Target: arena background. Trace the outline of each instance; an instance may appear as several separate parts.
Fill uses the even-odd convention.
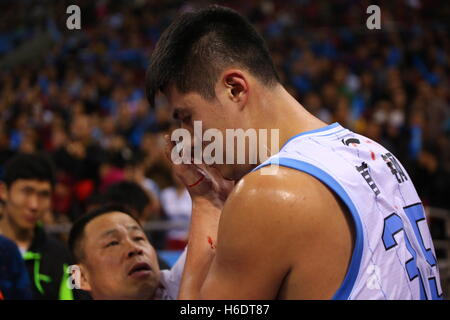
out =
[[[155,111],[149,108],[144,91],[144,78],[149,56],[161,33],[177,14],[212,3],[208,1],[118,1],[49,1],[1,0],[0,8],[0,178],[4,163],[17,152],[44,152],[52,158],[57,169],[57,184],[55,190],[53,211],[46,214],[43,224],[64,242],[71,222],[100,200],[101,195],[110,185],[122,181],[135,181],[150,194],[151,201],[143,217],[152,242],[169,265],[176,259],[183,244],[189,217],[186,191],[173,179],[162,151],[162,136],[173,127],[165,101],[159,98]],[[450,107],[449,103],[450,47],[449,37],[450,3],[446,1],[418,0],[380,1],[247,0],[213,2],[234,8],[249,18],[266,40],[283,84],[310,111],[326,122],[337,122],[379,142],[392,151],[407,168],[425,205],[435,243],[444,291],[448,298],[450,279]],[[68,30],[66,7],[76,3],[81,9],[81,30]],[[381,29],[369,30],[366,25],[368,5],[377,4],[381,9]]]

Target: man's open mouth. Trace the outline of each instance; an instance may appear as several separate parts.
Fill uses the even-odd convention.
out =
[[[145,263],[141,262],[134,265],[133,266],[129,272],[128,274],[129,276],[134,275],[143,275],[147,274],[152,270],[151,266],[147,263]]]

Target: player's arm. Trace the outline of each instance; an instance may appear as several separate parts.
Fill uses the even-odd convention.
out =
[[[196,243],[198,247],[190,245],[184,273],[184,278],[189,277],[189,281],[182,281],[180,292],[180,298],[191,299],[272,299],[276,297],[283,279],[287,276],[295,262],[296,254],[291,254],[293,242],[301,242],[302,232],[301,227],[296,227],[295,233],[292,229],[293,214],[297,222],[303,210],[308,210],[308,203],[311,198],[299,196],[299,189],[292,184],[286,183],[285,175],[269,176],[261,176],[258,171],[248,175],[241,180],[231,194],[226,203],[221,216],[216,249],[208,248],[206,240],[202,239]],[[198,222],[192,218],[192,227]],[[197,259],[188,259],[195,254]],[[203,265],[198,264],[198,260],[204,261]],[[295,245],[295,250],[302,250]],[[190,234],[195,237],[195,232]]]
[[[216,169],[202,165],[186,164],[182,163],[177,165],[173,164],[172,169],[175,175],[184,183],[188,190],[192,200],[191,226],[190,227],[188,243],[188,251],[185,261],[185,266],[190,266],[184,268],[182,277],[180,287],[185,286],[191,288],[197,288],[198,283],[202,283],[209,269],[214,252],[210,247],[216,242],[219,220],[223,207],[224,203],[234,186],[234,181],[225,180]],[[169,160],[171,159],[171,151],[174,145],[166,135],[166,155]],[[180,291],[179,298],[183,300],[183,295]]]
[[[333,193],[319,181],[307,174],[286,168],[280,168],[277,175],[263,176],[256,172],[249,174],[241,180],[227,200],[220,219],[216,249],[208,251],[209,266],[205,263],[206,268],[201,271],[187,262],[184,273],[190,277],[189,283],[182,283],[179,296],[190,299],[271,299],[279,297],[326,299],[331,297],[340,285],[345,275],[352,249],[352,238],[347,219]],[[289,279],[289,288],[282,286],[285,279]]]
[[[215,253],[214,247],[217,240],[217,233],[220,215],[222,210],[203,197],[193,197],[193,203],[187,253],[182,278],[180,284],[179,299],[191,299],[190,291],[198,291],[208,272]],[[182,289],[187,287],[187,291]]]
[[[286,250],[288,246],[284,245],[283,226],[284,206],[274,205],[274,198],[278,196],[273,193],[273,189],[248,186],[245,190],[234,194],[223,210],[219,228],[216,253],[213,259],[208,273],[197,295],[198,299],[272,299],[276,297],[283,279],[289,272],[293,262]],[[243,184],[247,183],[244,179]]]
[[[190,244],[183,278],[189,277],[189,281],[182,281],[180,292],[180,299],[273,299],[276,295],[283,278],[289,271],[291,264],[286,248],[280,250],[283,240],[284,213],[280,213],[289,204],[274,200],[281,194],[280,185],[272,185],[276,177],[258,178],[259,173],[252,173],[241,180],[228,198],[221,215],[216,248],[208,247],[206,239],[199,239],[195,246]],[[192,227],[203,220],[197,220],[192,217]],[[197,261],[204,261],[203,267]],[[196,259],[188,259],[195,254]],[[191,236],[195,237],[196,233],[192,232]],[[198,212],[199,218],[202,212]]]

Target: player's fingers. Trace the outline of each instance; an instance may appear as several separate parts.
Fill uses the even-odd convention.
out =
[[[203,179],[207,174],[203,167],[202,169],[191,163],[185,163],[185,161],[179,164],[175,164],[172,158],[172,152],[177,146],[172,140],[171,142],[169,135],[164,135],[165,143],[165,154],[168,159],[172,165],[172,169],[174,172],[187,187],[194,185],[196,186],[196,182],[200,179]],[[179,156],[183,150],[177,152]],[[208,179],[204,179],[207,181]]]

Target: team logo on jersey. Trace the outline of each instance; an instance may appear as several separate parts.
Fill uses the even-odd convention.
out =
[[[360,140],[359,140],[355,138],[349,138],[347,139],[343,139],[341,140],[344,145],[349,146],[350,144],[354,147],[357,147],[358,144],[360,144]]]

